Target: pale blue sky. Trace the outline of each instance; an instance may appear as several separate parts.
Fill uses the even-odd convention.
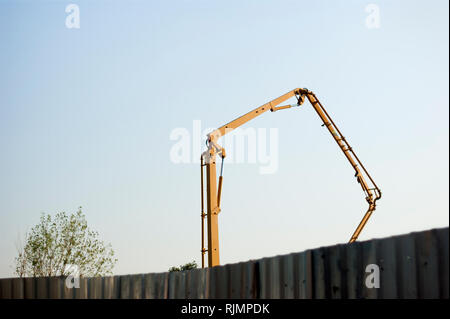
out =
[[[448,225],[449,157],[449,84],[448,1],[158,1],[0,1],[0,277],[12,276],[16,240],[39,221],[40,213],[73,212],[81,205],[91,226],[113,245],[119,260],[115,269],[116,274],[165,271],[171,266],[194,260],[200,262],[200,219],[199,168],[197,164],[174,164],[169,160],[170,132],[177,127],[192,128],[192,120],[201,120],[204,128],[218,126],[296,87],[307,87],[316,93],[384,192],[378,208],[361,235],[360,240],[387,236]],[[232,164],[226,166],[220,225],[221,262],[230,263],[346,242],[363,215],[367,205],[349,165],[308,103],[303,108],[265,114],[248,125],[257,128],[279,128],[279,172],[271,175],[259,175],[258,165]],[[75,2],[80,7],[81,29],[65,28],[65,5]],[[380,7],[380,29],[367,29],[365,8],[371,2]]]

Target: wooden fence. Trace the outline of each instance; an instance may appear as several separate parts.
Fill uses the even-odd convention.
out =
[[[51,298],[56,299],[139,298],[182,298],[299,298],[303,299],[326,298],[449,298],[449,240],[448,227],[381,239],[325,247],[301,252],[215,267],[180,272],[140,274],[106,277],[80,278],[80,288],[67,288],[65,284],[66,278],[54,277],[0,279],[0,298],[35,299]],[[367,266],[372,264],[379,268],[379,288],[368,287],[366,281],[376,284],[375,273],[367,272]]]

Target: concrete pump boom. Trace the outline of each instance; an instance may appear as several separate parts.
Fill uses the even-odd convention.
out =
[[[204,266],[204,255],[208,251],[208,266],[212,267],[220,264],[219,253],[218,230],[218,215],[220,211],[220,204],[223,179],[223,161],[226,155],[224,149],[217,144],[218,139],[242,125],[269,110],[272,112],[302,105],[307,98],[327,128],[354,169],[357,181],[361,186],[369,206],[367,211],[348,242],[353,243],[358,237],[373,212],[376,208],[376,201],[381,198],[381,192],[365,168],[318,99],[313,92],[306,89],[301,89],[297,88],[259,107],[230,122],[208,134],[207,139],[208,149],[201,156],[201,228],[202,234],[201,238],[202,244],[201,252],[202,256],[202,269]],[[216,156],[222,157],[222,166],[217,187],[216,169]],[[204,220],[206,216],[207,218],[208,249],[206,250],[204,244]],[[206,181],[207,213],[204,210],[204,168],[206,171]],[[297,100],[297,104],[278,106],[278,105],[295,96]],[[364,176],[364,173],[372,185],[370,187]]]

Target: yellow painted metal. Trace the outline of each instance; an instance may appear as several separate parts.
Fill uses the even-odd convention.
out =
[[[365,215],[353,234],[349,242],[352,243],[357,239],[363,228],[372,214],[376,207],[376,201],[381,198],[381,191],[377,186],[348,143],[324,108],[316,97],[314,93],[313,93],[305,89],[302,91],[307,97],[311,104],[318,114],[341,149],[356,172],[355,176],[356,176],[358,182],[361,186],[366,196],[366,200],[369,204],[369,207]],[[371,182],[374,187],[370,189],[359,167],[360,165],[364,172]]]
[[[350,163],[356,172],[355,175],[365,194],[366,200],[369,204],[369,208],[350,239],[350,243],[354,242],[358,237],[376,207],[376,201],[381,198],[381,191],[375,183],[331,118],[313,92],[306,89],[301,89],[297,88],[257,108],[230,122],[208,134],[208,149],[202,155],[202,217],[203,219],[203,166],[206,166],[207,202],[208,246],[208,266],[212,267],[220,264],[219,255],[218,228],[218,215],[220,211],[220,203],[223,177],[219,176],[219,183],[218,190],[216,190],[216,156],[220,155],[224,160],[225,156],[225,150],[217,144],[218,139],[228,133],[249,121],[269,110],[276,111],[302,105],[306,98],[307,98]],[[295,96],[298,104],[279,106],[278,105]],[[202,268],[204,265],[203,260],[203,256],[205,252],[203,240],[204,234],[203,223],[202,219]],[[368,177],[373,187],[370,187],[368,183],[364,178],[364,174]]]
[[[219,257],[219,248],[218,225],[218,216],[220,209],[217,204],[216,177],[216,167],[215,158],[208,162],[206,166],[207,178],[207,218],[208,240],[208,263],[210,267],[220,264]]]
[[[203,160],[203,156],[201,156],[201,244],[202,264],[202,268],[204,268],[204,256],[206,252],[206,250],[204,244],[204,220],[206,216],[205,212],[204,211],[204,185],[203,187],[204,179],[203,172],[204,168],[203,168],[205,165]]]
[[[241,126],[247,122],[269,110],[273,110],[273,108],[295,95],[295,90],[293,90],[259,107],[258,107],[244,115],[228,123],[214,131],[208,134],[208,139],[214,142],[218,140],[222,136],[230,132],[236,128]]]

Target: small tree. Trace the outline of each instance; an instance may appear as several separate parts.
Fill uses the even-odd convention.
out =
[[[169,271],[169,272],[182,271],[188,270],[195,269],[198,267],[197,263],[194,261],[191,262],[184,265],[180,265],[180,267],[175,267],[175,266],[170,268]]]
[[[53,219],[49,214],[42,214],[40,221],[30,232],[26,234],[25,243],[23,247],[18,249],[18,255],[15,259],[16,265],[15,274],[20,277],[27,276],[37,277],[44,276],[68,276],[68,265],[77,266],[80,276],[98,276],[110,274],[117,260],[114,257],[114,252],[109,244],[107,245],[98,239],[99,233],[88,228],[85,216],[80,209],[74,214],[68,215],[64,212],[56,214]]]

